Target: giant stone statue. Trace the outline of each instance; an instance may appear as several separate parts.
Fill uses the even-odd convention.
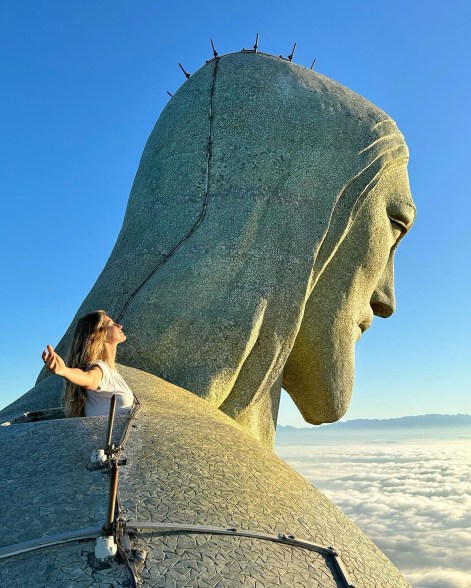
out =
[[[307,421],[316,424],[338,420],[347,410],[353,381],[354,343],[371,322],[373,313],[387,317],[394,311],[393,260],[395,246],[414,218],[406,170],[408,150],[394,122],[386,114],[350,90],[310,70],[271,56],[238,53],[210,62],[187,81],[165,108],[147,142],[131,193],[123,225],[110,258],[57,350],[65,350],[77,317],[102,307],[127,329],[128,339],[119,359],[123,363],[154,374],[191,391],[228,414],[268,447],[273,443],[281,385],[285,386]]]
[[[12,580],[28,573],[31,586],[73,586],[67,582],[129,586],[132,579],[146,586],[286,586],[400,588],[409,586],[387,558],[335,506],[270,452],[273,444],[281,386],[288,391],[306,420],[316,424],[338,420],[348,408],[353,382],[355,344],[375,316],[388,317],[394,312],[393,258],[397,244],[413,222],[415,210],[407,181],[407,147],[394,122],[374,105],[330,79],[278,57],[246,51],[212,59],[183,85],[163,111],[146,145],[133,187],[123,225],[109,260],[57,349],[66,352],[76,318],[100,307],[125,326],[128,339],[119,357],[123,372],[140,402],[139,411],[115,420],[115,447],[106,464],[121,471],[115,520],[103,530],[102,525],[109,503],[107,470],[90,467],[90,450],[98,446],[107,426],[105,417],[60,419],[61,379],[42,372],[35,388],[0,413],[5,456],[0,482],[4,496],[16,487],[16,508],[2,507],[2,527],[7,530],[0,546],[0,584],[13,585]],[[103,561],[95,558],[92,544],[76,542],[104,534],[118,545],[122,558]]]

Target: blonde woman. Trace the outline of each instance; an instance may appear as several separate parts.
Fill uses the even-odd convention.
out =
[[[79,319],[74,333],[69,360],[69,367],[64,361],[54,350],[52,346],[48,345],[42,356],[45,365],[51,372],[62,377],[66,380],[64,400],[65,417],[93,416],[108,415],[111,397],[116,394],[116,414],[129,412],[133,404],[134,397],[132,392],[121,375],[116,371],[115,362],[117,345],[127,339],[123,331],[122,326],[116,323],[102,309],[88,314]]]

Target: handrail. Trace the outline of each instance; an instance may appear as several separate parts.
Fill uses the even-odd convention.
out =
[[[320,545],[304,539],[297,539],[294,535],[288,534],[280,534],[276,535],[241,529],[234,527],[221,527],[189,524],[157,523],[147,521],[130,520],[121,523],[122,527],[127,531],[150,530],[160,532],[169,532],[167,531],[203,533],[239,536],[268,540],[285,544],[290,544],[308,549],[329,556],[334,555],[336,552],[333,548]]]
[[[34,539],[11,545],[0,547],[0,559],[5,559],[23,553],[48,547],[59,544],[87,539],[94,539],[98,537],[102,534],[102,527],[90,527],[86,528]]]
[[[238,536],[271,541],[277,543],[305,549],[330,557],[334,563],[336,570],[344,584],[345,588],[355,588],[355,586],[351,581],[345,566],[338,553],[333,547],[328,547],[320,545],[308,540],[298,538],[291,534],[282,534],[274,535],[267,533],[263,533],[230,527],[227,528],[210,526],[186,524],[162,523],[155,523],[148,521],[128,520],[130,521],[119,521],[119,524],[125,533],[128,531],[137,532],[144,530],[158,532],[176,532],[203,533],[223,535]]]
[[[113,524],[115,520],[116,499],[117,499],[118,486],[119,468],[118,464],[115,462],[111,465],[110,472],[109,497],[106,522],[105,525],[105,529],[108,534],[112,534],[113,530]]]
[[[117,395],[113,394],[110,401],[110,406],[108,420],[107,432],[105,444],[105,453],[109,456],[111,455],[113,447],[112,446],[112,435],[115,417],[116,403],[116,396]]]

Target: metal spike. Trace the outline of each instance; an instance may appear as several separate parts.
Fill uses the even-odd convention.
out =
[[[211,38],[210,40],[213,52],[214,58],[217,58],[218,56],[218,54],[214,46],[213,40]]]
[[[170,97],[173,97],[173,93],[172,95],[168,90],[167,93]]]
[[[291,62],[295,53],[296,47],[296,42],[295,42],[291,53],[292,54],[288,55],[288,60]]]
[[[315,64],[317,60],[315,57],[310,67],[311,71],[313,69]]]
[[[181,63],[178,63],[179,66],[182,71],[188,80],[189,77],[190,79],[190,74],[187,72],[185,70]]]
[[[256,34],[256,38],[254,46],[254,51],[257,52],[258,48],[259,37],[259,33],[257,32]]]

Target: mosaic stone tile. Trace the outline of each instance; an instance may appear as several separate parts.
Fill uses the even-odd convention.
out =
[[[356,588],[410,588],[390,562],[338,508],[284,463],[243,432],[228,418],[193,395],[138,370],[122,368],[126,378],[139,396],[142,406],[123,455],[128,461],[120,470],[119,495],[125,519],[242,529],[271,535],[292,533],[298,538],[337,548]],[[7,457],[1,465],[0,492],[9,499],[0,506],[2,536],[0,543],[5,545],[104,523],[108,499],[108,472],[90,469],[90,451],[103,445],[106,418],[45,421],[0,427],[0,441]],[[132,545],[148,552],[141,574],[143,587],[161,588],[272,587],[344,588],[330,557],[305,549],[258,538],[185,532],[150,533],[144,530],[132,538]],[[94,540],[60,545],[0,560],[0,586],[27,588],[92,587],[131,587],[129,571],[120,559],[99,563],[94,558]],[[115,438],[121,435],[125,419],[117,420]],[[8,458],[20,454],[21,460]]]

